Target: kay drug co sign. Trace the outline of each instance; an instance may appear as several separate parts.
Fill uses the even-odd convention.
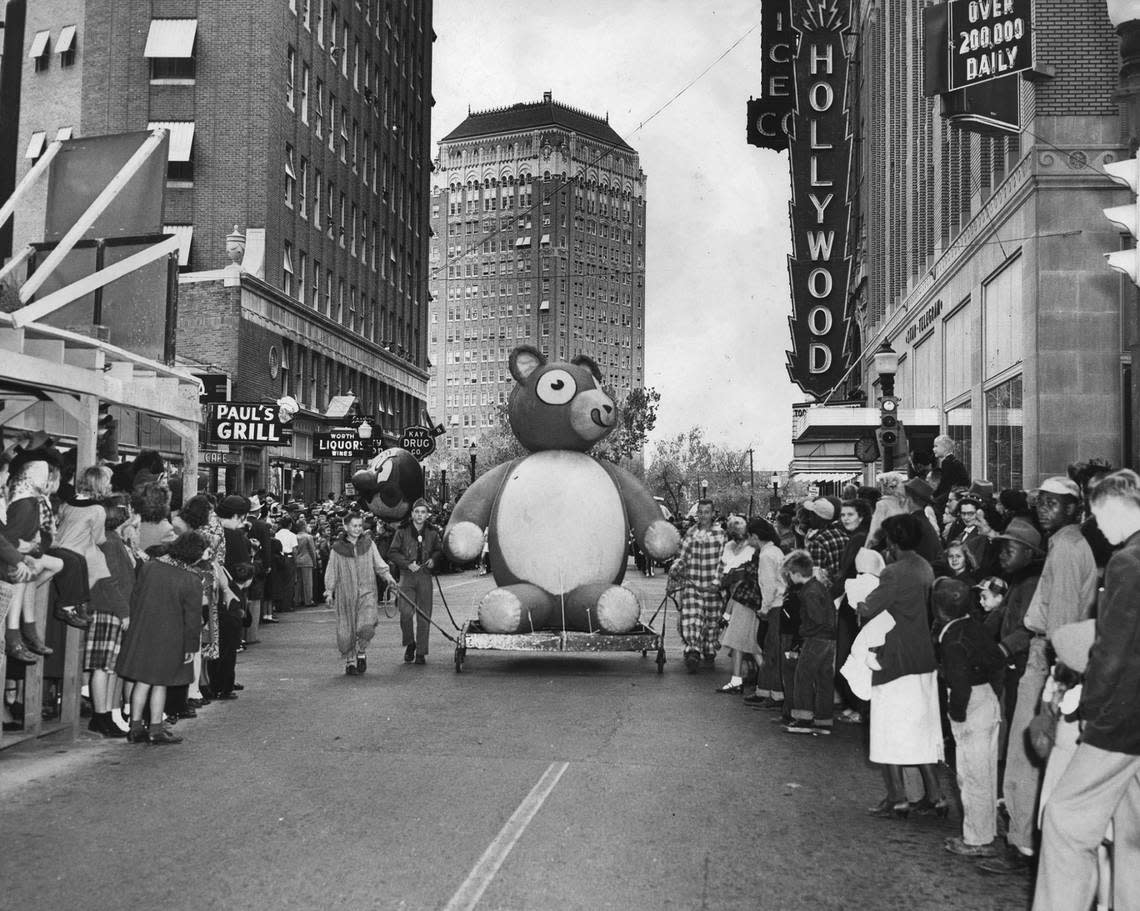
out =
[[[228,402],[211,404],[207,424],[208,442],[212,444],[235,443],[250,446],[278,446],[286,443],[285,434],[280,418],[278,406],[273,404]]]
[[[1031,0],[952,0],[947,4],[948,22],[947,48],[949,87],[951,92],[1032,68],[1033,56]]]

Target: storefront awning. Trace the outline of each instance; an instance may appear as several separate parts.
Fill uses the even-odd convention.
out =
[[[832,482],[839,483],[856,480],[859,476],[858,472],[798,472],[792,475],[792,479],[809,483],[819,483]]]
[[[150,24],[150,28],[144,54],[145,58],[192,58],[198,19],[153,19]]]

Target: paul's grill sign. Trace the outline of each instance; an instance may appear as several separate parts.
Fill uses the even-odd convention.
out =
[[[236,403],[215,403],[208,406],[210,410],[207,426],[209,444],[234,443],[249,446],[280,446],[285,442],[277,404]]]
[[[846,45],[848,3],[837,0],[810,0],[793,4],[793,26],[799,37],[794,65],[795,103],[789,149],[792,195],[790,208],[793,248],[789,261],[793,314],[790,318],[792,350],[788,352],[788,375],[806,393],[822,397],[841,380],[848,367],[846,302],[851,261],[848,255],[849,206],[848,189],[851,147],[846,96],[848,61]]]
[[[952,92],[1033,67],[1033,50],[1031,20],[1031,0],[952,0],[948,4],[948,37],[949,87]]]

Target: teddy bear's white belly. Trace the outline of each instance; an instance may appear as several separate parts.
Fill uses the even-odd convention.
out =
[[[495,508],[494,530],[498,552],[503,565],[514,577],[537,585],[550,592],[563,593],[589,582],[608,582],[616,578],[627,556],[627,529],[625,512],[618,490],[608,473],[587,454],[561,450],[531,454],[517,465],[506,478]]]

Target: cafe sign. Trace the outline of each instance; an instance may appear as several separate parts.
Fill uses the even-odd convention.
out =
[[[947,48],[949,88],[952,92],[1033,68],[1033,42],[1031,20],[1031,0],[952,0],[947,5],[948,23]]]
[[[795,17],[792,25],[798,36],[793,70],[795,107],[789,146],[792,193],[790,212],[793,251],[788,260],[793,312],[790,321],[792,349],[787,353],[789,377],[806,393],[822,397],[841,381],[848,367],[847,339],[849,322],[846,308],[851,262],[847,247],[850,218],[849,184],[851,148],[846,91],[849,60],[847,48],[849,5],[828,0],[810,0],[794,4]]]
[[[211,444],[235,444],[247,446],[280,446],[285,444],[284,433],[277,404],[228,402],[210,404],[207,425],[207,441]]]

